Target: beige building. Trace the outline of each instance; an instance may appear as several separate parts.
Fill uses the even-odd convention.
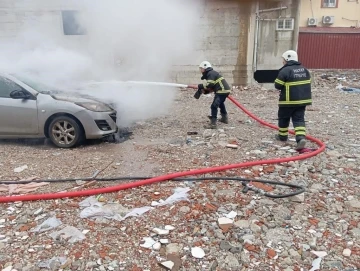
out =
[[[299,27],[298,52],[302,63],[309,68],[314,69],[360,69],[360,0],[301,0]]]
[[[301,0],[301,7],[299,27],[360,27],[360,0]]]

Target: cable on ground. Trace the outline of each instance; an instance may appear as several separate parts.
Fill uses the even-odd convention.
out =
[[[259,193],[271,198],[284,198],[294,196],[305,192],[305,188],[299,185],[292,184],[266,180],[252,179],[248,178],[232,177],[204,177],[200,178],[181,178],[169,179],[169,181],[189,181],[187,182],[211,180],[222,181],[228,180],[231,181],[237,181],[241,182],[244,188],[243,188],[242,192],[246,193],[250,190],[256,193]],[[81,181],[85,182],[90,181],[104,182],[133,180],[134,181],[144,180],[153,178],[155,177],[112,177],[108,178],[71,178],[65,179],[29,180],[13,181],[1,180],[0,184],[10,185],[8,184],[19,184],[40,183],[44,182],[51,183],[57,183],[74,182]],[[283,186],[289,188],[293,188],[296,190],[289,193],[275,194],[267,193],[262,190],[257,188],[251,183],[258,183],[269,184],[279,186]]]

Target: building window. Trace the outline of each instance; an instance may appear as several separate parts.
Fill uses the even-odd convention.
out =
[[[78,11],[70,10],[65,10],[67,11],[62,11],[62,15],[63,27],[64,35],[85,35],[86,33],[84,29],[80,26],[77,20]]]
[[[322,0],[322,8],[337,8],[338,0]]]
[[[294,19],[292,18],[286,18],[282,19],[278,19],[277,21],[277,25],[276,30],[294,30]]]

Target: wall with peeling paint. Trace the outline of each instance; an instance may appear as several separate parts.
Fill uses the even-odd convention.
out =
[[[254,35],[255,1],[225,0],[204,0],[201,12],[199,14],[199,23],[197,27],[201,28],[203,34],[198,37],[197,46],[192,54],[194,57],[181,65],[177,66],[174,72],[174,78],[177,82],[194,83],[198,82],[201,75],[198,71],[198,65],[201,61],[206,60],[210,61],[216,70],[222,73],[229,83],[236,85],[250,83],[252,75],[252,56],[254,40]]]
[[[196,61],[183,66],[179,67],[180,72],[176,73],[176,80],[180,82],[196,82],[198,79],[198,74],[192,75],[195,69],[194,65],[205,59],[213,63],[216,69],[220,71],[231,84],[236,85],[241,85],[250,84],[254,82],[253,78],[254,66],[259,70],[275,70],[280,68],[282,64],[281,56],[284,51],[291,49],[297,49],[298,35],[298,21],[300,9],[300,0],[261,0],[257,1],[245,0],[204,0],[204,9],[200,20],[200,24],[204,31],[204,36],[199,38],[199,47],[197,48]],[[276,26],[278,18],[294,18],[294,29],[290,31],[276,30]],[[262,10],[283,7],[282,11],[265,12],[260,14],[261,18],[258,31],[258,42],[255,51],[256,19],[256,13],[257,5]]]
[[[282,7],[285,9],[260,13],[258,50],[259,52],[257,59],[257,66],[258,70],[270,70],[280,68],[282,65],[282,60],[281,55],[287,50],[297,50],[298,34],[299,5],[301,0],[290,0],[288,1],[275,1],[271,2],[264,1],[260,3],[260,10],[264,10]],[[277,27],[278,21],[285,18],[294,18],[294,26],[293,30],[278,30]]]

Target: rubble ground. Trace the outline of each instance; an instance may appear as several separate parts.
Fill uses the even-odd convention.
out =
[[[327,150],[318,156],[302,161],[229,170],[205,176],[232,176],[256,178],[300,184],[307,188],[305,193],[291,198],[272,199],[250,192],[244,195],[240,181],[168,181],[89,198],[71,198],[45,201],[5,203],[0,205],[0,270],[102,270],[127,270],[131,271],[152,270],[283,270],[287,271],[314,270],[338,270],[347,271],[360,269],[360,135],[360,94],[335,89],[340,81],[349,85],[359,83],[360,73],[352,72],[350,76],[341,72],[325,76],[320,72],[314,73],[313,94],[313,105],[306,109],[307,132],[325,142]],[[167,116],[140,123],[131,128],[132,136],[120,144],[93,142],[72,150],[58,149],[42,142],[0,142],[0,179],[63,178],[126,176],[156,176],[179,171],[278,157],[296,156],[294,137],[286,144],[274,141],[274,130],[261,126],[228,101],[229,124],[219,124],[219,130],[207,130],[202,127],[207,123],[212,96],[202,96],[199,100],[193,99],[193,91],[179,91],[172,110]],[[233,96],[251,112],[270,123],[277,124],[277,107],[278,91],[257,87],[234,89]],[[100,183],[77,182],[43,185],[32,193],[72,191],[114,185],[120,182]],[[270,191],[285,191],[271,186],[258,184],[257,187]],[[3,186],[2,196],[10,194]],[[315,144],[308,142],[308,147],[317,148]],[[13,192],[21,188],[12,186]]]

